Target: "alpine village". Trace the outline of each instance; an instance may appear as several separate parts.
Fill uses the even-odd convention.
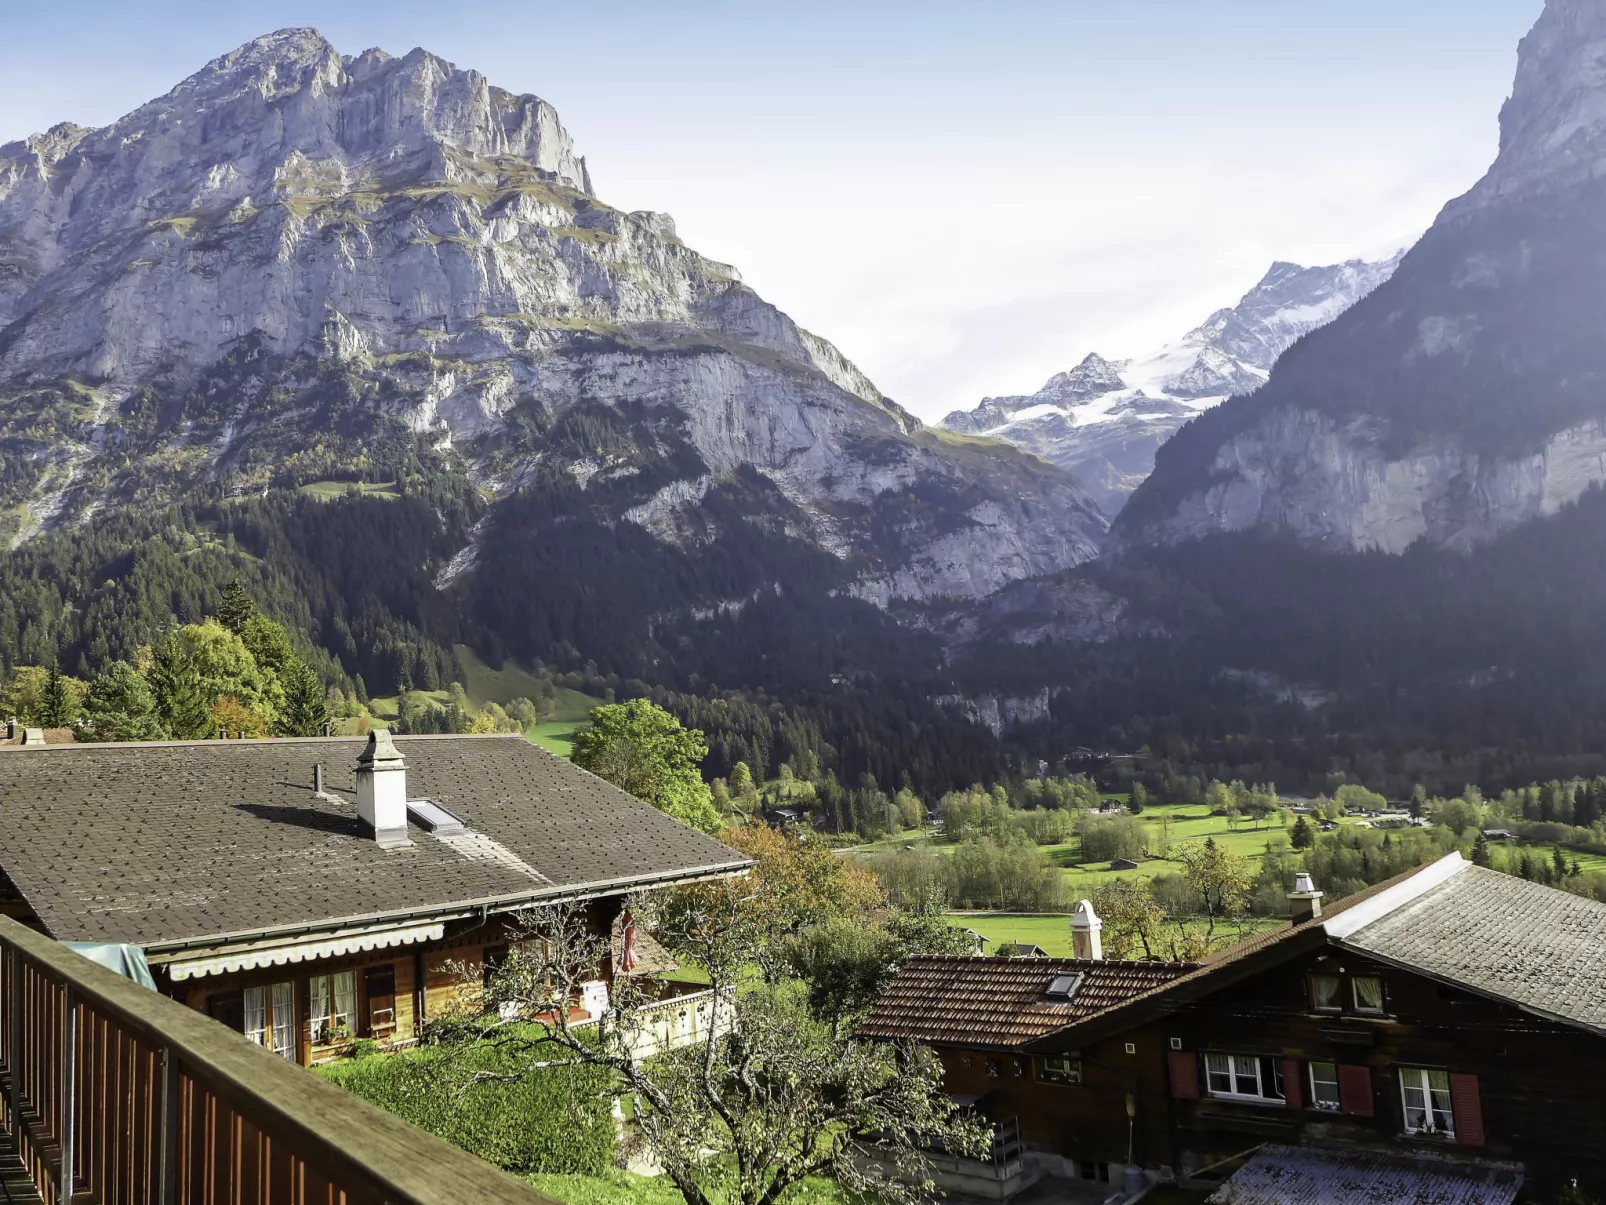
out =
[[[256,36],[106,125],[55,124],[0,146],[0,1205],[916,1205],[937,1200],[1028,1205],[1602,1205],[1606,1186],[1606,0],[1528,0],[1488,171],[1389,251],[1226,282],[1221,308],[1153,355],[1105,359],[1055,319],[1062,369],[1044,387],[925,417],[683,238],[665,213],[615,208],[552,105],[425,51],[345,53],[311,27]],[[977,44],[1102,37],[1091,5],[1011,4],[1012,19],[969,10]],[[870,4],[863,37],[960,38],[957,11]],[[996,209],[951,240],[993,238],[1012,185],[965,172],[957,116],[947,184]],[[94,103],[146,78],[97,41]],[[72,13],[16,10],[12,36],[74,38]],[[1259,158],[1309,153],[1269,113]],[[777,192],[784,238],[833,256]],[[788,47],[777,13],[751,15],[785,64],[813,34]],[[998,253],[999,282],[1058,267]],[[611,154],[654,162],[647,137],[614,133]],[[1108,20],[1159,27],[1175,5],[1150,5]],[[586,19],[633,47],[623,10]],[[538,37],[522,17],[507,32],[493,59]],[[204,32],[174,28],[164,63]],[[842,307],[844,346],[870,309]],[[1386,117],[1401,145],[1430,128]],[[1103,262],[1143,256],[1112,234]],[[35,52],[0,49],[1,76]]]

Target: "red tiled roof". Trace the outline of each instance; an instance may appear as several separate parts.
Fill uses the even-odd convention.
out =
[[[861,1037],[908,1040],[943,1045],[1009,1047],[1027,1043],[1107,1010],[1189,973],[1197,964],[971,956],[914,958],[896,975],[859,1031]],[[1046,993],[1055,976],[1079,973],[1083,978],[1069,1001],[1050,999]]]

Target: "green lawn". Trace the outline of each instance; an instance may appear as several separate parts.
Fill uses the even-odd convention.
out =
[[[352,490],[366,496],[395,500],[401,497],[394,481],[377,483],[326,480],[309,483],[299,487],[298,492],[320,501],[328,501],[344,497]]]
[[[1556,847],[1552,844],[1507,843],[1490,841],[1492,865],[1499,869],[1514,868],[1523,853],[1527,853],[1531,860],[1542,861],[1548,865]],[[1563,847],[1562,852],[1569,866],[1576,860],[1584,874],[1606,874],[1606,855],[1577,851]]]
[[[601,704],[604,700],[570,689],[560,689],[555,700],[556,709],[551,719],[537,725],[526,734],[529,740],[567,759],[572,753],[573,737],[576,731],[585,724],[591,709]]]
[[[950,923],[958,927],[972,929],[986,937],[991,944],[987,948],[990,953],[1001,943],[1012,942],[1037,945],[1054,957],[1072,957],[1068,915],[1053,914],[1029,915],[986,913],[950,913],[948,917]],[[1272,927],[1283,922],[1269,918],[1253,918],[1246,925],[1246,934]],[[1218,926],[1218,934],[1236,935],[1236,928],[1224,929]]]

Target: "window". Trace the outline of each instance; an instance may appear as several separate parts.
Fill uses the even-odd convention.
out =
[[[263,988],[259,986],[245,989],[243,993],[244,1033],[247,1038],[259,1045],[267,1045],[265,996]]]
[[[1205,1055],[1208,1092],[1211,1096],[1243,1099],[1281,1102],[1285,1099],[1279,1060],[1254,1056],[1218,1054]]]
[[[1357,1013],[1376,1015],[1384,1014],[1384,999],[1381,979],[1374,977],[1354,977],[1352,981],[1354,1007]]]
[[[1318,1011],[1338,1012],[1342,1009],[1339,977],[1335,975],[1318,974],[1310,977],[1310,988],[1313,1007]]]
[[[352,1036],[352,1020],[355,1009],[355,972],[348,971],[314,977],[309,980],[309,993],[312,1042],[325,1043],[343,1040]]]
[[[1438,1070],[1401,1068],[1401,1080],[1406,1132],[1414,1134],[1439,1134],[1449,1137],[1454,1137],[1454,1123],[1448,1073]]]
[[[1073,1055],[1046,1056],[1040,1061],[1039,1079],[1048,1082],[1076,1085],[1082,1083],[1082,1065],[1079,1057]]]
[[[298,1048],[295,1001],[295,987],[293,981],[272,985],[272,1049],[284,1059],[298,1061]]]
[[[1311,1107],[1318,1110],[1339,1111],[1341,1104],[1337,1065],[1329,1062],[1311,1062],[1309,1066],[1311,1089]]]

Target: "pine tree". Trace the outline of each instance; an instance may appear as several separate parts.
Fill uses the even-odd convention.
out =
[[[47,728],[61,728],[71,725],[77,718],[72,714],[73,703],[65,681],[56,666],[52,666],[41,700],[39,711],[40,725]]]
[[[1471,859],[1474,864],[1481,867],[1490,867],[1492,861],[1487,837],[1480,831],[1474,841],[1471,853]]]
[[[324,684],[315,672],[304,663],[297,661],[285,668],[282,680],[285,692],[285,702],[275,727],[276,736],[322,736],[329,717]]]
[[[237,635],[241,635],[245,629],[246,625],[258,613],[255,602],[236,575],[226,589],[216,617],[221,624]]]
[[[163,724],[175,739],[208,739],[214,734],[214,726],[210,712],[211,701],[205,697],[200,677],[187,645],[174,630],[170,630],[155,649],[149,680]]]
[[[1558,882],[1567,876],[1568,870],[1567,861],[1561,849],[1559,846],[1553,848],[1553,857],[1552,861],[1555,874],[1555,880]]]

